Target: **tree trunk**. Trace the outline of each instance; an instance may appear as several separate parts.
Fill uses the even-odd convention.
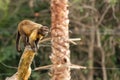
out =
[[[101,53],[101,59],[102,61],[101,62],[102,68],[103,80],[107,80],[107,73],[105,67],[105,53],[102,47],[100,47]]]
[[[89,50],[89,54],[88,52],[89,56],[88,54],[89,60],[89,68],[90,70],[89,71],[88,80],[93,80],[93,74],[94,72],[92,68],[93,68],[94,64],[94,40],[95,36],[94,32],[95,34],[94,27],[95,26],[92,26],[90,35],[90,39]]]
[[[69,40],[68,24],[69,24],[68,13],[69,13],[67,8],[68,6],[68,0],[51,0],[51,4],[52,20],[51,35],[52,39],[51,41],[52,45],[52,53],[50,57],[51,61],[53,64],[53,66],[51,70],[51,78],[52,76],[51,80],[70,80],[70,67],[69,69],[70,61],[70,55],[69,46],[69,42],[68,38]]]
[[[89,50],[89,56],[88,54],[89,60],[89,66],[90,70],[89,71],[88,80],[95,80],[93,79],[94,71],[92,68],[94,67],[94,52],[95,38],[95,28],[96,28],[95,24],[95,16],[94,15],[95,15],[95,12],[94,11],[90,11],[91,13],[91,15],[94,16],[94,17],[92,17],[91,18],[91,23],[90,36]],[[95,7],[95,0],[91,0],[91,6],[94,7]]]

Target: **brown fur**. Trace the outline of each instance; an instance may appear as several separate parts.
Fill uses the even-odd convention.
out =
[[[18,52],[21,52],[20,46],[19,42],[20,44],[19,40],[20,42],[20,38],[23,40],[24,46],[29,45],[31,45],[31,48],[35,51],[37,51],[38,50],[37,45],[39,40],[43,38],[44,36],[48,34],[49,30],[48,27],[42,25],[29,20],[25,20],[21,21],[18,25],[16,43],[16,48]]]

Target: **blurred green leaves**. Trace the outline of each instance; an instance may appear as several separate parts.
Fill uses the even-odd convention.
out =
[[[110,4],[113,6],[120,0],[109,0]]]
[[[10,0],[0,0],[0,11],[2,12],[0,13],[0,22],[2,22],[3,23],[5,19],[7,19],[8,16],[8,9],[9,9]],[[0,24],[1,24],[1,23]]]
[[[16,50],[13,50],[14,45],[10,46],[12,45],[10,45],[6,47],[2,47],[0,50],[0,62],[3,61],[7,60],[10,61],[11,59],[15,59],[15,57],[16,55],[17,54]],[[15,53],[16,53],[16,54],[15,54]]]
[[[0,0],[0,9],[4,11],[8,10],[8,5],[9,7],[10,0]]]

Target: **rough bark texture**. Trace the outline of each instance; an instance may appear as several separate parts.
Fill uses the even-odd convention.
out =
[[[52,41],[51,39],[52,45],[52,53],[50,57],[53,64],[53,66],[51,70],[51,76],[52,76],[51,80],[70,80],[70,71],[69,64],[70,66],[70,61],[69,57],[70,59],[69,43],[68,38],[69,40],[68,27],[69,21],[68,17],[68,13],[69,13],[67,8],[68,6],[68,0],[51,0],[51,8],[52,16],[51,14],[52,18],[52,24],[51,31]]]

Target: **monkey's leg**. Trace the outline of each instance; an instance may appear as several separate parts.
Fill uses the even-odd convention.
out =
[[[27,38],[26,36],[26,45],[30,45],[29,40],[28,36]]]
[[[33,51],[37,52],[37,47],[35,41],[31,41],[33,42],[30,42],[31,47],[33,50]]]
[[[39,46],[39,42],[38,44],[39,40],[39,37],[35,42],[36,48],[38,52]]]
[[[21,52],[20,42],[21,38],[21,36],[19,32],[17,32],[16,39],[16,48],[18,52]]]
[[[24,48],[27,44],[27,40],[26,42],[27,38],[26,35],[22,35],[23,42],[24,44]]]
[[[37,39],[38,31],[36,30],[34,30],[31,34],[29,38],[29,42],[31,46],[31,47],[36,53],[37,49],[36,42],[35,42]]]
[[[29,38],[29,43],[31,47],[33,50],[34,51],[36,52],[37,51],[36,44],[36,40],[31,40],[33,39]]]

